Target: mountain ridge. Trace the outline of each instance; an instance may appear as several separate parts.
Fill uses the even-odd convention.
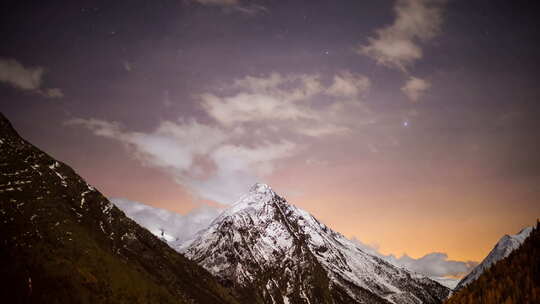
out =
[[[342,303],[361,303],[367,301],[371,303],[440,303],[446,296],[449,290],[438,283],[398,267],[381,258],[365,252],[342,235],[332,230],[305,211],[294,206],[278,195],[267,185],[258,183],[244,196],[214,220],[207,229],[200,232],[190,244],[185,244],[180,250],[218,277],[224,285],[243,290],[242,294],[253,303]]]
[[[488,269],[494,264],[510,255],[514,250],[518,249],[525,240],[530,234],[534,227],[525,227],[516,234],[514,235],[504,235],[496,244],[489,254],[484,258],[480,264],[479,264],[456,285],[454,291],[457,291],[461,289],[477,279]]]
[[[445,304],[511,304],[515,303],[524,304],[536,304],[540,302],[540,224],[537,219],[536,225],[518,248],[514,250],[507,256],[496,262],[483,272],[482,272],[478,278],[454,293],[445,302]]]
[[[68,166],[56,160],[21,138],[6,118],[0,113],[0,278],[2,299],[11,303],[94,303],[98,302],[117,303],[212,303],[237,304],[229,290],[224,288],[205,270],[175,251],[156,237],[127,217],[96,189],[89,185]]]

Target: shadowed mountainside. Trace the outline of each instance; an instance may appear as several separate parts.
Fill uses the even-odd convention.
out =
[[[214,303],[230,304],[236,303],[229,290],[224,288],[204,269],[175,251],[148,231],[127,217],[98,191],[89,185],[68,166],[54,159],[21,138],[4,116],[0,114],[0,284],[0,297],[4,303]]]
[[[538,221],[536,226],[522,245],[511,253],[505,258],[497,262],[485,271],[474,281],[470,283],[454,294],[444,304],[521,304],[535,304],[540,303],[540,226]]]

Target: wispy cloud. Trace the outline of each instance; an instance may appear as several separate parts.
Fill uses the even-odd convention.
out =
[[[130,62],[126,60],[125,59],[122,63],[122,65],[125,71],[130,72],[133,70],[133,64]]]
[[[13,59],[0,59],[0,81],[7,83],[19,89],[24,90],[36,90],[40,88],[43,74],[45,70],[41,67],[25,67],[20,63]]]
[[[237,89],[235,93],[223,96],[207,93],[200,95],[203,107],[207,113],[221,123],[227,125],[252,121],[277,120],[316,119],[316,114],[306,104],[298,102],[309,98],[321,92],[322,86],[316,76],[302,75],[292,75],[285,77],[280,74],[275,73],[267,77],[248,77],[235,80],[230,89]]]
[[[320,137],[330,135],[337,135],[349,132],[351,128],[344,126],[337,125],[330,123],[325,124],[306,126],[297,127],[296,132],[301,134],[313,137]]]
[[[44,97],[49,98],[60,98],[64,97],[64,94],[62,90],[58,88],[45,88],[43,89],[39,89],[35,91],[34,92]]]
[[[230,8],[233,12],[234,11],[238,12],[247,16],[256,16],[268,12],[268,10],[265,6],[257,4],[249,4],[245,5],[237,5]]]
[[[203,5],[207,5],[224,6],[230,6],[239,5],[241,1],[237,0],[196,0],[194,1]]]
[[[167,240],[168,241],[179,245],[193,237],[198,231],[207,227],[213,219],[219,215],[221,209],[205,205],[197,208],[184,215],[182,215],[166,210],[154,207],[148,205],[122,198],[112,198],[111,201],[131,218],[154,234]]]
[[[12,59],[0,58],[0,81],[20,90],[37,94],[49,98],[60,98],[64,96],[62,91],[57,88],[42,88],[42,82],[45,69],[39,66],[33,67],[26,67],[16,60]]]
[[[259,77],[251,76],[234,80],[233,84],[225,87],[230,93],[225,92],[220,94],[206,93],[200,95],[201,104],[208,114],[222,124],[227,126],[249,122],[264,121],[287,121],[290,130],[300,132],[305,129],[302,125],[309,121],[309,126],[313,126],[316,121],[320,129],[322,123],[326,130],[334,129],[339,133],[343,128],[336,127],[340,122],[333,121],[332,114],[344,107],[356,107],[361,103],[361,99],[370,90],[370,81],[366,76],[345,71],[335,75],[330,83],[324,83],[319,75],[296,74],[284,75],[277,73]],[[322,96],[331,101],[327,108],[313,106],[313,98]]]
[[[189,189],[195,195],[229,205],[252,184],[262,180],[274,171],[278,162],[296,155],[310,143],[324,137],[343,135],[354,129],[366,114],[361,99],[369,89],[369,81],[365,76],[344,72],[324,80],[318,75],[294,74],[285,75],[274,73],[264,76],[251,76],[235,79],[217,89],[201,93],[197,96],[206,119],[180,119],[176,121],[161,121],[154,130],[147,132],[132,132],[119,124],[98,119],[71,119],[67,124],[84,126],[97,135],[121,142],[126,146],[128,151],[144,165],[162,169],[171,175],[175,181]],[[316,103],[320,97],[327,101],[324,105]]]
[[[420,44],[431,39],[439,34],[441,25],[443,21],[443,5],[445,1],[439,0],[398,0],[394,7],[396,18],[391,25],[376,30],[376,36],[368,38],[368,44],[360,46],[357,50],[358,53],[371,57],[379,63],[391,68],[396,68],[404,71],[412,63],[416,60],[422,58],[423,54]]]
[[[264,142],[249,146],[235,143],[241,134],[232,130],[228,133],[223,129],[202,124],[194,120],[186,121],[162,121],[154,131],[144,133],[127,131],[118,124],[96,119],[71,119],[67,124],[84,126],[93,131],[96,135],[119,141],[126,145],[128,151],[145,165],[162,169],[170,173],[177,182],[185,186],[195,194],[201,197],[222,203],[230,204],[251,184],[257,181],[260,177],[272,172],[274,161],[289,156],[296,145],[286,141]]]
[[[461,261],[449,260],[447,253],[433,252],[434,253],[429,253],[417,259],[412,258],[406,255],[399,258],[393,256],[389,257],[397,264],[405,267],[419,273],[432,277],[460,277],[465,275],[475,267],[479,263],[471,261]]]
[[[190,170],[194,166],[196,156],[206,154],[220,144],[226,141],[229,137],[225,132],[217,128],[201,124],[194,120],[173,122],[174,121],[163,121],[154,131],[146,133],[125,131],[118,123],[113,123],[97,119],[72,119],[66,123],[82,125],[93,131],[96,135],[117,140],[127,145],[137,158],[147,165],[161,168],[177,170],[182,172]]]
[[[435,279],[450,286],[457,284],[457,280],[444,280],[441,278],[451,278],[462,277],[471,271],[479,263],[472,261],[461,261],[449,260],[447,253],[435,252],[429,253],[417,259],[412,258],[407,255],[406,254],[399,258],[394,255],[385,255],[380,252],[378,247],[374,245],[368,245],[353,237],[352,240],[365,251],[383,258],[394,264]]]
[[[334,76],[332,85],[327,89],[326,93],[333,96],[342,97],[356,97],[366,93],[370,89],[371,85],[370,79],[363,75],[350,73],[351,72],[342,72]]]
[[[431,84],[427,80],[416,77],[410,77],[405,84],[401,89],[404,94],[408,97],[410,101],[414,102],[418,102],[427,90],[430,88]]]
[[[255,16],[268,11],[266,7],[260,4],[254,3],[244,3],[239,0],[194,0],[194,2],[207,6],[221,7],[226,12],[237,12],[243,14],[247,16]]]
[[[263,178],[274,171],[277,161],[294,155],[297,145],[288,141],[278,141],[274,142],[269,142],[258,146],[252,147],[244,145],[234,145],[230,144],[221,146],[210,153],[209,158],[215,168],[212,173],[203,179],[190,179],[181,182],[197,193],[206,198],[212,200],[226,204],[232,204],[238,199],[238,195],[244,193],[249,186]]]

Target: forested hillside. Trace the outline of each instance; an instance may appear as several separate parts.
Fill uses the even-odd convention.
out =
[[[535,304],[540,303],[540,224],[537,222],[536,226],[520,248],[511,253],[508,257],[498,262],[481,275],[478,279],[467,286],[455,294],[444,303],[447,304],[493,304],[497,303],[510,304]]]

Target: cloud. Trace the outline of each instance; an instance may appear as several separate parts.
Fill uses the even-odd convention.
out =
[[[345,133],[350,131],[350,127],[341,126],[329,123],[327,124],[321,124],[299,127],[296,131],[301,134],[313,137],[320,137],[330,135],[336,135]]]
[[[156,129],[150,132],[134,132],[124,131],[119,124],[96,119],[73,119],[67,122],[68,125],[81,125],[89,129],[96,135],[116,140],[126,145],[127,150],[145,165],[163,169],[170,174],[179,183],[189,188],[195,195],[222,203],[227,204],[233,203],[250,185],[260,180],[260,178],[272,172],[274,168],[274,161],[290,156],[296,145],[288,141],[260,143],[253,145],[233,144],[238,134],[233,130],[228,133],[225,129],[202,124],[194,120],[164,121],[160,123]]]
[[[345,71],[333,76],[331,84],[327,85],[322,81],[320,75],[296,74],[284,75],[277,73],[272,73],[267,76],[249,76],[235,80],[226,88],[230,93],[220,92],[221,96],[211,93],[204,93],[199,96],[203,109],[218,122],[226,126],[251,122],[265,122],[287,121],[291,130],[301,134],[312,136],[321,134],[341,133],[348,128],[339,125],[341,118],[337,119],[331,116],[339,106],[333,106],[339,104],[349,109],[359,107],[361,98],[370,90],[370,81],[366,76]],[[313,107],[313,98],[322,97],[330,101],[327,109]],[[314,128],[310,131],[305,131],[309,128]]]
[[[284,142],[270,143],[254,147],[250,147],[239,145],[224,145],[210,153],[209,157],[215,166],[215,170],[208,179],[191,179],[184,181],[188,186],[197,193],[204,193],[204,197],[208,199],[228,204],[235,202],[238,198],[238,194],[244,193],[254,182],[273,172],[275,168],[275,161],[292,156],[296,147],[294,143],[283,141]]]
[[[449,260],[447,254],[438,252],[429,253],[417,259],[412,258],[407,255],[406,254],[399,258],[393,255],[385,255],[379,252],[379,248],[374,245],[368,245],[353,237],[352,241],[356,243],[361,249],[371,254],[377,255],[394,264],[424,275],[443,283],[448,286],[455,286],[457,283],[457,278],[464,276],[472,270],[479,262],[467,261],[461,261]]]
[[[389,258],[397,264],[416,272],[432,277],[460,277],[465,275],[479,263],[470,261],[463,262],[463,261],[448,260],[448,257],[446,253],[434,252],[424,255],[422,258],[414,259],[406,255],[399,258],[392,256]]]
[[[327,161],[314,158],[307,158],[305,161],[306,164],[310,166],[326,166],[330,163]]]
[[[271,89],[275,88],[284,83],[288,77],[284,77],[279,73],[274,72],[266,77],[262,76],[253,76],[249,75],[245,77],[233,80],[233,87],[242,88],[247,89],[251,91],[255,91]]]
[[[194,0],[198,3],[202,4],[202,5],[221,6],[234,6],[240,4],[240,1],[236,0]]]
[[[203,106],[207,113],[219,122],[225,125],[231,125],[235,123],[241,123],[253,121],[272,120],[285,120],[306,119],[315,118],[314,114],[310,114],[310,110],[300,105],[289,102],[286,98],[280,98],[279,96],[271,95],[247,93],[240,93],[233,96],[223,98],[212,94],[204,94],[200,96]]]
[[[238,12],[247,16],[255,16],[263,13],[267,13],[268,9],[264,6],[256,4],[250,4],[248,5],[237,5],[232,7],[231,10],[234,11]]]
[[[324,87],[318,74],[294,74],[284,75],[274,72],[267,76],[247,76],[243,78],[235,79],[230,87],[234,89],[241,89],[248,92],[275,96],[286,100],[287,101],[300,101],[305,100],[324,91]]]
[[[426,91],[430,88],[431,84],[426,80],[420,78],[414,77],[410,77],[406,82],[404,86],[401,89],[404,94],[413,102],[418,102],[425,92]]]
[[[13,86],[22,90],[37,90],[41,86],[42,76],[45,70],[41,67],[25,67],[17,61],[12,59],[0,59],[0,81],[7,83]]]
[[[60,98],[64,97],[63,91],[61,89],[57,88],[48,88],[46,89],[37,90],[39,94],[45,97],[52,98]]]
[[[194,209],[185,215],[181,215],[177,213],[163,209],[152,207],[148,205],[122,198],[113,198],[110,200],[128,216],[157,236],[165,239],[173,244],[179,245],[192,238],[198,231],[207,227],[213,219],[221,213],[221,209],[205,205]]]
[[[155,129],[143,132],[129,131],[118,123],[91,118],[87,119],[76,118],[65,123],[72,125],[79,125],[91,130],[95,135],[118,141],[125,145],[127,151],[144,165],[160,169],[168,174],[177,182],[197,196],[225,204],[231,204],[255,182],[263,182],[278,166],[281,161],[294,156],[316,141],[328,136],[339,136],[349,133],[370,115],[362,106],[361,98],[369,88],[369,81],[365,76],[342,72],[323,80],[319,75],[274,73],[263,76],[248,76],[232,80],[215,90],[210,90],[197,95],[204,117],[198,120],[190,119],[167,120],[159,122]]]
[[[126,60],[125,59],[122,63],[122,65],[125,71],[130,72],[133,70],[133,66],[132,63]]]
[[[201,94],[200,98],[202,106],[208,114],[222,124],[229,126],[236,123],[270,120],[284,120],[315,119],[316,115],[304,104],[298,102],[309,98],[321,92],[322,88],[317,76],[311,75],[293,75],[283,76],[278,73],[273,73],[266,77],[259,77],[249,76],[235,80],[228,88],[236,92],[227,96],[219,96],[209,93]]]
[[[42,67],[26,67],[24,66],[16,60],[12,59],[0,58],[0,81],[20,90],[34,93],[49,98],[60,98],[64,96],[61,90],[57,88],[41,88],[43,76],[46,70]]]
[[[176,170],[183,174],[197,167],[195,161],[196,155],[205,155],[229,138],[229,136],[221,129],[201,124],[194,120],[173,122],[169,121],[162,121],[154,131],[148,133],[138,132],[129,132],[123,131],[119,124],[96,119],[73,119],[67,122],[68,125],[82,125],[93,131],[95,135],[109,138],[117,140],[127,145],[129,149],[138,159],[151,166],[168,169]],[[190,172],[198,172],[198,169]]]
[[[269,144],[251,148],[250,147],[235,145],[228,145],[222,146],[212,153],[212,158],[219,164],[226,164],[228,170],[235,171],[241,171],[245,165],[256,165],[258,175],[265,175],[271,173],[273,170],[273,166],[268,166],[269,162],[279,158],[290,156],[292,151],[295,147],[295,144],[285,141],[275,144]]]
[[[242,2],[238,0],[194,0],[195,2],[205,6],[209,6],[222,7],[225,12],[237,12],[243,14],[247,16],[255,16],[261,13],[267,12],[268,10],[265,6],[258,4],[254,3],[246,4],[242,4]]]
[[[440,28],[443,21],[443,7],[444,1],[438,0],[397,0],[394,9],[396,16],[393,24],[376,30],[376,37],[370,37],[367,45],[360,46],[357,50],[358,53],[368,56],[377,61],[377,63],[391,68],[396,68],[405,71],[406,67],[423,56],[423,52],[419,44],[433,38],[440,32]]]
[[[354,74],[349,72],[342,72],[342,73],[335,75],[333,81],[332,85],[327,89],[326,93],[333,96],[342,97],[355,97],[365,93],[369,90],[371,84],[370,80],[366,76],[358,74]]]

